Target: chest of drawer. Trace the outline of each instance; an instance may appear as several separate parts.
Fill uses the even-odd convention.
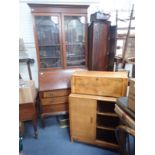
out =
[[[56,104],[67,103],[68,101],[68,96],[62,96],[64,97],[60,97],[46,98],[42,98],[41,101],[42,106],[43,105],[47,105]]]
[[[43,96],[41,97],[45,98],[58,97],[64,96],[68,96],[70,94],[71,90],[69,89],[62,89],[64,90],[59,90],[47,91],[43,92]]]

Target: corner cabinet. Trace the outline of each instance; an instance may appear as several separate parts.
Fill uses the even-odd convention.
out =
[[[87,28],[88,30],[87,21],[87,5],[68,5],[34,4],[29,4],[33,18],[34,34],[37,56],[39,72],[39,89],[41,116],[43,118],[50,115],[64,113],[68,111],[68,96],[70,92],[70,77],[74,71],[83,69],[87,69]]]
[[[89,44],[89,60],[88,64],[89,70],[100,71],[113,71],[114,61],[115,52],[116,48],[116,26],[111,26],[111,23],[108,21],[95,21],[91,23],[89,27]]]
[[[108,52],[109,44],[109,34],[110,22],[106,21],[104,22],[92,22],[90,26],[89,27],[89,70],[106,71],[108,70],[108,58],[109,50]]]

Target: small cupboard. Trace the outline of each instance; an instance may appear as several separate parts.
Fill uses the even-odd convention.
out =
[[[119,119],[115,112],[114,111],[115,104],[116,102],[116,98],[110,97],[105,97],[88,95],[74,94],[70,94],[69,99],[69,105],[70,123],[70,127],[71,141],[75,140],[100,146],[110,148],[117,149],[119,148],[115,135],[115,127],[120,124],[119,123]]]
[[[127,77],[127,73],[123,72],[110,72],[88,71],[79,71],[72,74],[71,85],[71,93],[69,96],[69,107],[70,125],[70,129],[71,141],[75,140],[104,147],[109,148],[115,149],[119,149],[115,135],[115,130],[119,123],[119,119],[114,110],[116,101],[118,97],[123,96],[126,94],[127,87],[128,81]]]

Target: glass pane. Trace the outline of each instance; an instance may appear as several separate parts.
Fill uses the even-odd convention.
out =
[[[60,53],[60,47],[58,46],[41,46],[43,47],[39,47],[40,59],[40,67],[43,68],[56,68],[61,66],[61,62],[60,59],[61,61],[60,56],[61,58]]]
[[[85,64],[85,17],[81,16],[66,16],[64,17],[65,27],[65,40],[67,56],[67,66],[84,66]]]
[[[85,50],[85,45],[81,44],[82,45],[66,45],[67,55],[67,66],[84,66],[85,64],[85,52],[84,54]]]
[[[50,68],[61,67],[61,56],[59,36],[59,17],[57,16],[36,16],[35,19],[36,23],[36,27],[38,39],[39,50],[40,58],[40,64],[41,68]]]

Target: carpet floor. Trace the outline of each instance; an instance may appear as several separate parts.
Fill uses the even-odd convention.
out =
[[[40,124],[40,122],[38,122],[38,139],[34,139],[33,136],[33,130],[31,122],[26,122],[25,125],[25,130],[23,140],[23,149],[22,153],[25,155],[119,155],[119,153],[108,150],[98,147],[92,145],[88,145],[83,143],[77,142],[73,142],[73,143],[70,141],[69,132],[68,128],[60,128],[59,124],[56,118],[57,117],[50,117],[46,119],[45,120],[45,128],[42,128]]]

